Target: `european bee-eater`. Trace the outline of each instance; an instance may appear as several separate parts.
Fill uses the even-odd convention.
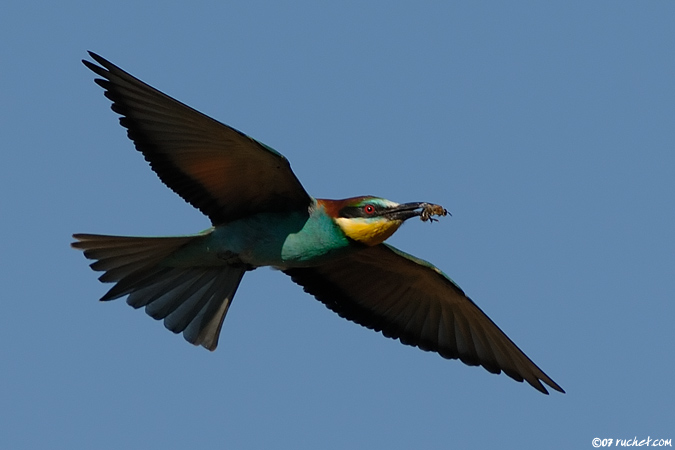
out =
[[[215,350],[222,323],[244,273],[266,265],[280,270],[340,316],[406,344],[472,365],[480,365],[493,374],[505,373],[517,381],[525,380],[542,393],[548,393],[541,382],[560,392],[564,390],[534,364],[448,276],[431,264],[384,243],[406,220],[416,216],[426,221],[448,213],[442,206],[421,202],[401,204],[371,196],[332,200],[312,198],[303,188],[285,157],[266,145],[175,100],[134,77],[91,51],[90,55],[100,66],[84,60],[83,64],[102,78],[94,81],[103,88],[128,135],[164,184],[211,219],[212,227],[195,235],[175,237],[120,237],[75,233],[73,247],[83,250],[94,270],[104,272],[99,281],[116,283],[100,300],[111,300],[128,295],[127,303],[135,308],[145,307],[146,312],[173,332],[182,333],[188,342]]]

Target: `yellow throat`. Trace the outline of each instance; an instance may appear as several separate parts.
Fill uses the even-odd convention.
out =
[[[345,234],[350,238],[370,246],[378,245],[383,242],[388,238],[402,225],[403,221],[397,220],[389,220],[382,218],[376,220],[360,218],[348,218],[340,217],[335,220]]]

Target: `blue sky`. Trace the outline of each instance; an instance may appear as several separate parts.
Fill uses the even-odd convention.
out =
[[[1,328],[0,448],[60,448],[325,448],[591,448],[592,438],[674,438],[675,250],[675,2],[578,2],[342,2],[339,7],[309,2],[202,2],[188,6],[172,2],[9,2],[0,15],[0,110],[3,159],[0,170],[2,324]],[[208,220],[161,184],[129,141],[90,72],[79,61],[93,50],[164,92],[263,141],[285,155],[308,191],[317,197],[338,198],[370,193],[398,201],[427,201],[442,204],[454,215],[431,225],[411,220],[389,242],[433,263],[448,273],[539,366],[568,391],[544,397],[529,386],[406,346],[339,318],[280,273],[263,268],[245,277],[227,317],[216,353],[192,346],[122,300],[103,304],[96,301],[107,289],[68,242],[73,232],[143,235],[189,234],[209,227]]]

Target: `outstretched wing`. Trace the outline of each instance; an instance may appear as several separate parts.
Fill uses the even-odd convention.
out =
[[[272,149],[240,132],[201,113],[149,86],[98,55],[90,52],[90,56],[101,66],[83,60],[84,65],[103,78],[94,81],[106,90],[105,96],[113,102],[111,109],[121,115],[120,124],[128,129],[128,135],[162,181],[175,192],[210,218],[214,226],[259,212],[282,212],[307,208],[312,200],[292,171],[286,158]]]
[[[329,308],[343,317],[409,345],[436,352],[446,358],[459,359],[467,365],[480,365],[492,373],[498,374],[502,371],[517,381],[525,380],[540,392],[548,393],[540,381],[560,392],[565,391],[536,366],[456,284],[436,267],[386,244],[381,244],[358,251],[345,257],[316,267],[286,269],[285,273]]]

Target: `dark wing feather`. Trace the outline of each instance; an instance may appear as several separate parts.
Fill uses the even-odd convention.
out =
[[[446,358],[459,359],[469,365],[480,365],[492,373],[504,372],[517,381],[525,380],[540,392],[548,393],[540,381],[560,392],[565,391],[533,363],[452,280],[432,265],[385,244],[368,247],[335,261],[329,262],[317,267],[288,269],[284,272],[311,294],[340,316],[382,333],[405,344],[436,352]]]
[[[288,162],[281,154],[238,131],[211,118],[166,95],[132,76],[103,58],[90,52],[91,57],[101,66],[83,60],[84,65],[103,78],[94,81],[106,90],[105,96],[113,102],[112,109],[122,116],[119,123],[128,129],[128,135],[162,181],[187,201],[208,216],[215,225],[234,220],[259,212],[282,212],[307,208],[311,199],[292,171]]]

